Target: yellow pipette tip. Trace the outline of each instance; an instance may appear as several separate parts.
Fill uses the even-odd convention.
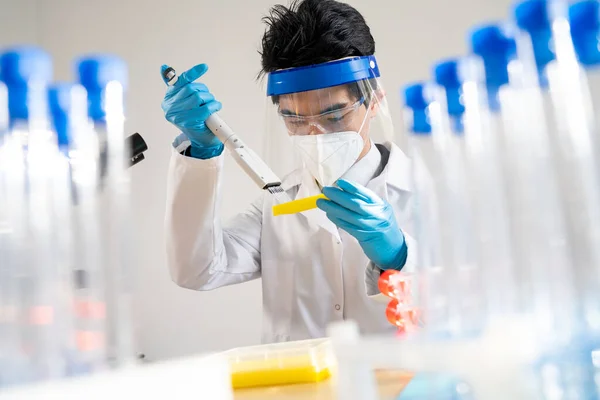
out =
[[[275,205],[272,207],[273,215],[274,216],[289,214],[293,214],[313,209],[317,207],[317,199],[328,199],[322,194],[318,195],[304,198],[280,204]]]

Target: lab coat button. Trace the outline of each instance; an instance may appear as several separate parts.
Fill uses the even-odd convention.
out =
[[[335,308],[338,312],[341,308],[342,307],[338,304],[337,305],[336,303]]]

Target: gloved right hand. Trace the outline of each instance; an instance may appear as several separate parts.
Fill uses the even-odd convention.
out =
[[[191,142],[190,155],[195,158],[206,159],[221,155],[224,145],[209,129],[205,123],[209,116],[222,108],[222,104],[216,100],[203,83],[193,83],[208,71],[207,64],[199,64],[181,74],[174,86],[169,86],[161,105],[166,119],[178,128]],[[162,65],[161,70],[161,77],[163,71],[167,69],[168,65]]]

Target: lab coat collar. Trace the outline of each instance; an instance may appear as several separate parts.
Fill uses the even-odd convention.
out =
[[[407,192],[412,192],[412,174],[411,161],[397,145],[391,142],[387,142],[376,146],[384,147],[387,151],[388,159],[381,174],[370,181],[368,187],[377,186],[389,186]]]

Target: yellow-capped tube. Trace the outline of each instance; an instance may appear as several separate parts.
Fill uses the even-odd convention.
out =
[[[276,216],[288,214],[293,214],[313,209],[317,207],[317,199],[328,199],[322,194],[317,195],[308,197],[284,203],[275,205],[272,208],[273,212],[273,216]]]

